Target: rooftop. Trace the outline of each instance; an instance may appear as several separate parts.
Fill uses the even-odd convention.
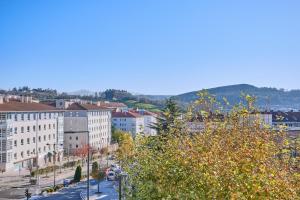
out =
[[[110,108],[103,106],[98,106],[94,104],[84,104],[74,103],[70,105],[67,109],[68,110],[107,110]]]
[[[12,112],[19,111],[23,112],[28,111],[59,111],[58,109],[52,106],[47,105],[39,103],[26,103],[15,101],[11,101],[9,102],[5,102],[1,104],[0,105],[0,112]]]
[[[112,117],[115,118],[138,118],[143,116],[139,114],[134,112],[128,111],[126,112],[112,112]]]

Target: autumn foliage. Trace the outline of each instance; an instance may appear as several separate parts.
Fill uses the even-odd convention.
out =
[[[197,133],[191,133],[183,127],[176,130],[168,130],[170,134],[166,133],[155,137],[137,137],[134,147],[130,153],[131,157],[121,157],[129,164],[125,167],[129,174],[130,182],[134,189],[128,191],[127,195],[129,199],[225,199],[300,199],[299,194],[300,190],[297,158],[291,156],[291,145],[284,130],[275,130],[265,125],[257,115],[251,97],[246,97],[247,102],[245,106],[241,104],[236,106],[229,112],[219,117],[221,112],[216,111],[216,104],[213,98],[200,99],[192,111],[195,116],[201,114],[205,128]],[[200,104],[204,106],[199,109]]]

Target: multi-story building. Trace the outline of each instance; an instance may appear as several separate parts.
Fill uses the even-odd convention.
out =
[[[135,112],[129,111],[124,111],[120,112],[113,112],[112,115],[113,126],[117,129],[127,132],[130,132],[134,138],[137,134],[140,134],[144,132],[144,117],[141,115]]]
[[[138,109],[130,111],[133,112],[140,114],[144,119],[144,129],[143,133],[147,136],[153,136],[157,134],[157,130],[156,130],[153,128],[152,127],[157,123],[157,119],[158,115],[152,112],[142,109]]]
[[[61,161],[63,154],[63,128],[63,112],[58,110],[54,107],[42,104],[32,102],[30,98],[22,98],[21,101],[13,100],[6,98],[0,97],[0,170],[4,171],[19,170],[23,168],[42,167],[48,164],[54,160]]]
[[[88,144],[88,134],[89,136],[89,146],[98,151],[105,147],[109,147],[111,140],[111,110],[104,107],[102,107],[92,104],[84,104],[74,103],[69,106],[65,112],[64,117],[64,147],[66,153],[76,153],[77,150],[79,150]]]

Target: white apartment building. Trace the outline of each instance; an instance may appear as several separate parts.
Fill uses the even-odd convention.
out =
[[[63,156],[63,145],[63,113],[55,108],[47,105],[32,102],[30,98],[22,99],[21,101],[13,100],[6,98],[0,97],[0,171],[4,171],[19,170],[23,168],[36,167],[41,167],[45,166],[54,159],[59,162]]]
[[[158,115],[152,112],[142,109],[137,109],[132,111],[130,111],[140,114],[144,119],[144,129],[143,133],[147,136],[152,136],[157,135],[157,130],[153,129],[152,127],[157,123],[157,119]]]
[[[141,115],[134,112],[128,111],[124,111],[120,112],[113,112],[112,115],[113,126],[117,129],[127,132],[129,132],[131,133],[133,137],[144,132],[144,117]]]
[[[98,106],[93,104],[84,104],[74,103],[69,106],[64,115],[64,144],[65,152],[73,154],[78,150],[82,148],[88,144],[88,133],[89,135],[89,145],[94,149],[92,150],[98,151],[105,147],[109,146],[111,142],[111,110],[107,109],[108,108]]]

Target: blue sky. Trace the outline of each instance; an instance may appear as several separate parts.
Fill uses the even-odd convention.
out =
[[[226,0],[222,1],[177,0],[97,0],[93,1],[61,0],[28,1],[6,0],[0,0],[0,61],[1,77],[0,88],[8,89],[17,86],[27,85],[31,87],[54,88],[60,91],[72,91],[80,89],[88,89],[94,91],[101,91],[108,88],[125,89],[134,92],[149,94],[176,94],[204,88],[241,83],[247,83],[259,86],[267,86],[290,89],[300,88],[299,80],[300,74],[300,1],[259,0],[255,1]]]

